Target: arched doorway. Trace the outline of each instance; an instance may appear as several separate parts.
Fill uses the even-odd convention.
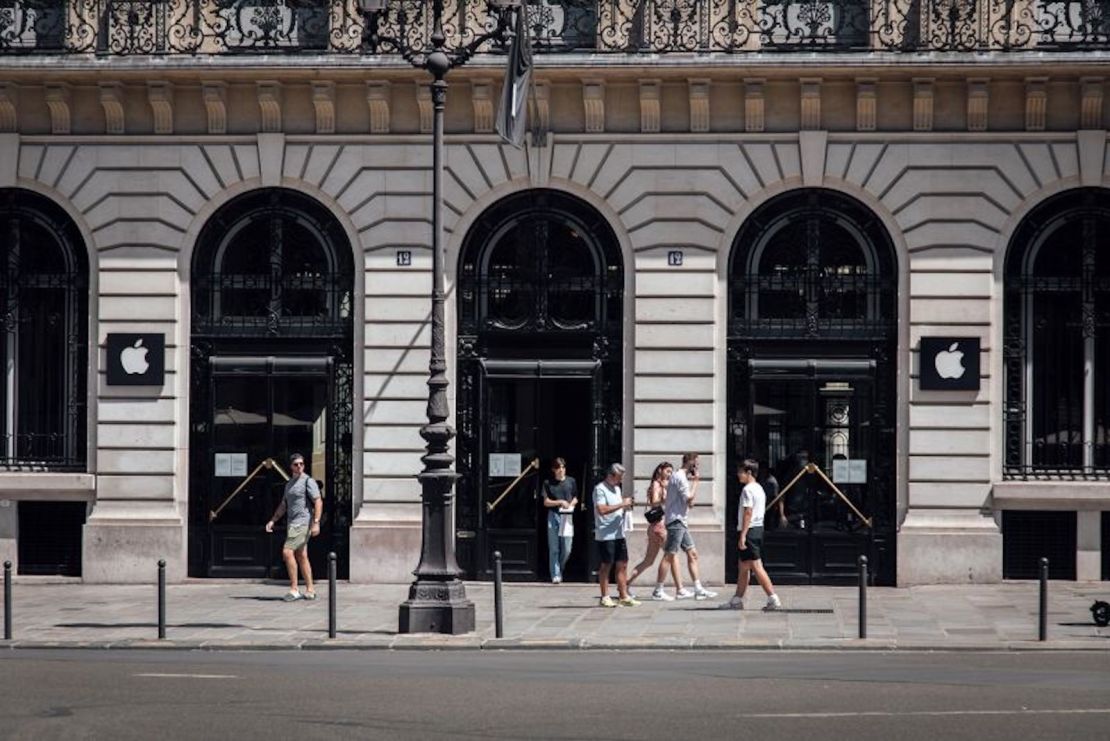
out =
[[[40,195],[20,188],[0,188],[0,342],[0,430],[0,469],[12,471],[86,471],[87,464],[88,295],[89,271],[85,245],[76,225],[61,207]],[[86,516],[86,502],[19,501],[11,528],[18,536],[18,572],[22,574],[81,576],[81,530]]]
[[[779,196],[759,208],[743,226],[732,248],[729,277],[728,399],[729,417],[728,467],[730,490],[726,515],[726,567],[729,580],[736,576],[737,487],[733,473],[737,462],[751,456],[775,475],[783,495],[767,512],[765,565],[780,583],[841,583],[855,578],[857,555],[868,554],[877,584],[893,584],[895,571],[894,537],[896,497],[895,425],[896,413],[897,272],[893,242],[875,215],[853,198],[825,189],[804,189]]]
[[[325,503],[321,534],[310,542],[309,554],[315,569],[322,574],[328,550],[338,553],[340,575],[347,573],[347,539],[351,516],[351,444],[353,417],[353,261],[350,244],[337,220],[321,204],[295,191],[274,188],[247,193],[232,200],[218,211],[200,233],[192,264],[191,421],[189,567],[193,576],[262,577],[284,574],[279,555],[285,534],[282,522],[272,535],[262,530],[281,497],[289,455],[297,451],[305,456],[306,472],[321,483]]]
[[[589,493],[604,467],[621,456],[622,398],[621,330],[624,275],[619,244],[611,227],[594,208],[574,197],[553,190],[535,189],[508,197],[487,210],[470,229],[461,251],[458,275],[458,438],[457,555],[466,578],[491,578],[493,551],[500,550],[506,579],[532,580],[549,578],[545,517],[540,486],[554,457],[566,458],[568,474],[577,480],[580,492],[574,545],[564,578],[585,581],[594,570]],[[521,473],[520,481],[505,493]]]

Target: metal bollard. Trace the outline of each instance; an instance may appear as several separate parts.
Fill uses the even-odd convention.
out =
[[[163,558],[158,561],[158,583],[157,587],[158,591],[157,599],[158,603],[158,639],[166,639],[166,599],[165,592],[166,588],[165,573],[166,562]]]
[[[866,555],[860,555],[858,559],[859,585],[859,598],[858,635],[860,639],[867,639],[867,593],[868,571],[868,560]]]
[[[12,577],[11,571],[12,567],[11,561],[4,561],[4,581],[3,600],[4,622],[4,640],[11,640],[12,636],[12,591],[11,589]]]
[[[493,555],[494,561],[494,596],[495,618],[495,634],[496,638],[503,638],[503,614],[502,591],[502,557],[500,551],[495,551]]]
[[[328,568],[329,590],[328,598],[329,602],[329,613],[328,617],[329,623],[328,634],[331,639],[336,638],[337,630],[337,615],[336,611],[337,603],[336,585],[337,577],[337,555],[333,552],[329,552],[328,557]]]
[[[1039,622],[1038,641],[1047,641],[1047,620],[1048,598],[1048,582],[1049,560],[1043,556],[1039,562]]]

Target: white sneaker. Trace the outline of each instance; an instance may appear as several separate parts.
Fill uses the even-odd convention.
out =
[[[695,594],[686,588],[684,587],[676,592],[675,599],[680,600],[690,599],[695,597]]]
[[[718,609],[729,610],[744,610],[743,600],[738,596],[734,595],[728,602],[719,604]]]
[[[552,580],[551,580],[553,584],[559,584],[563,581],[561,577],[553,577]]]
[[[695,591],[695,599],[700,601],[717,597],[719,593],[702,588]]]
[[[763,608],[764,611],[777,611],[782,609],[782,604],[780,599],[777,594],[773,594],[768,598],[767,602]]]
[[[656,588],[652,593],[651,599],[655,601],[674,601],[675,598],[668,594],[665,590]]]

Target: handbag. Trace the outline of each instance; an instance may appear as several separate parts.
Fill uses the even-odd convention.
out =
[[[645,511],[644,516],[647,522],[651,524],[654,524],[660,521],[664,516],[664,509],[660,506],[655,506]]]

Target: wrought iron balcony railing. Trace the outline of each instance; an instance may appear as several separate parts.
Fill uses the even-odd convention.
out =
[[[537,53],[737,53],[767,51],[879,51],[1082,50],[1110,48],[1110,0],[525,0],[533,44]],[[354,0],[0,0],[0,54],[26,53],[165,54],[310,53],[365,54],[365,21]],[[404,36],[417,47],[430,35],[430,0],[395,0],[380,32]],[[490,17],[486,0],[445,0],[449,46],[462,45],[485,29]]]

